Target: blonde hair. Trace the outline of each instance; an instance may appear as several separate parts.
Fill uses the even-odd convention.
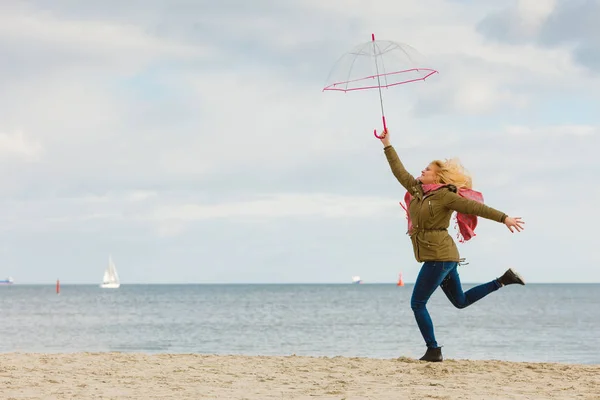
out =
[[[454,185],[458,188],[465,188],[472,189],[472,179],[457,157],[451,159],[447,159],[443,161],[439,160],[434,160],[431,164],[436,165],[436,176],[440,183],[445,184],[450,184]]]

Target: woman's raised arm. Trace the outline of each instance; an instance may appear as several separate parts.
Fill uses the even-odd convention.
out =
[[[384,146],[384,152],[393,174],[404,188],[409,192],[414,194],[418,181],[406,170],[397,153],[391,144],[389,138],[389,132],[385,131],[381,140],[381,141]]]

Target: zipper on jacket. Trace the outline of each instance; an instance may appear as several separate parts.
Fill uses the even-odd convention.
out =
[[[428,200],[428,204],[431,218],[432,217],[434,217],[433,206],[432,208],[431,202],[432,201]]]
[[[420,203],[419,201],[419,211],[417,215],[418,217],[416,223],[416,228],[419,228],[419,224],[422,223],[421,218],[422,208],[424,201],[424,199],[421,199]]]

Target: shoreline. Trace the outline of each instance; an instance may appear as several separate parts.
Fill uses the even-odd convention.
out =
[[[600,399],[600,364],[581,364],[447,359],[440,363],[428,363],[405,357],[382,359],[359,357],[219,355],[193,354],[94,352],[54,353],[34,353],[13,352],[0,354],[0,399],[73,399],[84,400],[102,398],[129,399],[327,399],[347,400],[376,399]]]

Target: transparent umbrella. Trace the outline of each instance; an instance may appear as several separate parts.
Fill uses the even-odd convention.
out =
[[[385,40],[376,40],[373,33],[370,41],[359,44],[349,52],[342,55],[335,64],[330,73],[323,91],[337,91],[346,92],[378,89],[383,127],[383,135],[379,136],[375,128],[374,135],[380,139],[384,137],[387,130],[382,94],[382,88],[388,88],[419,81],[424,81],[429,77],[439,72],[423,65],[424,59],[415,49],[408,45]]]

